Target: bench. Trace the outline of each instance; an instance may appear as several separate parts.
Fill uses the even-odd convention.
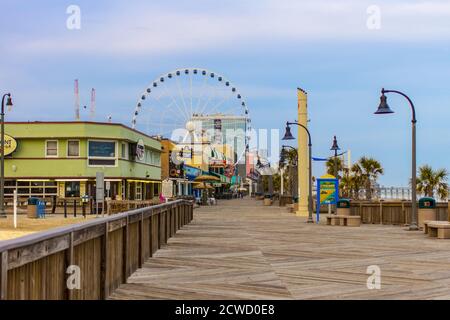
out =
[[[359,216],[338,215],[337,215],[328,215],[326,216],[327,220],[327,225],[345,226],[354,227],[359,227],[361,223],[361,217]]]
[[[427,220],[429,221],[424,221],[424,233],[429,235],[431,237],[436,237],[439,239],[450,239],[450,222],[444,221],[431,221]]]

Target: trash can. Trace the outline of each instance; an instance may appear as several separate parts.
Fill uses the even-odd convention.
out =
[[[424,227],[424,221],[430,220],[433,221],[437,220],[436,213],[436,202],[434,198],[428,197],[424,197],[419,199],[418,220],[418,227],[421,229],[425,228]]]
[[[343,199],[345,198],[338,200],[337,205],[337,209],[336,214],[339,215],[351,216],[350,203],[350,199]]]
[[[270,206],[272,205],[272,201],[271,196],[270,194],[266,194],[265,196],[264,194],[264,206]]]
[[[27,205],[27,217],[30,218],[36,218],[38,217],[38,213],[37,209],[39,198],[34,197],[30,197],[28,200]]]
[[[45,212],[46,204],[44,200],[38,199],[36,206],[37,210],[37,217],[40,218],[45,218]]]

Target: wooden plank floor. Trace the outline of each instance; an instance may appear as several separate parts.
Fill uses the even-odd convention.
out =
[[[128,283],[120,286],[110,298],[115,299],[415,299],[450,299],[450,240],[440,240],[428,238],[421,232],[410,232],[398,226],[363,225],[359,228],[306,224],[304,219],[287,212],[285,208],[263,206],[261,201],[250,199],[221,200],[218,206],[198,208],[194,212],[194,220],[177,233],[169,242],[128,279]],[[378,265],[381,270],[381,290],[369,290],[366,285],[367,277],[366,270],[369,265]]]

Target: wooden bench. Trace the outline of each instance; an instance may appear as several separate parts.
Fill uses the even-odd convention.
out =
[[[359,216],[338,215],[337,215],[328,215],[326,216],[327,220],[327,225],[345,226],[354,227],[359,227],[361,223],[361,217]]]
[[[450,222],[444,221],[431,221],[427,220],[429,221],[424,221],[424,233],[429,235],[431,237],[436,237],[439,239],[450,239]]]

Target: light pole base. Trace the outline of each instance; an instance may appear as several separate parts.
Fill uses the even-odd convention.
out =
[[[406,230],[411,231],[418,231],[420,230],[418,226],[414,224],[415,225],[410,225],[408,229]]]

